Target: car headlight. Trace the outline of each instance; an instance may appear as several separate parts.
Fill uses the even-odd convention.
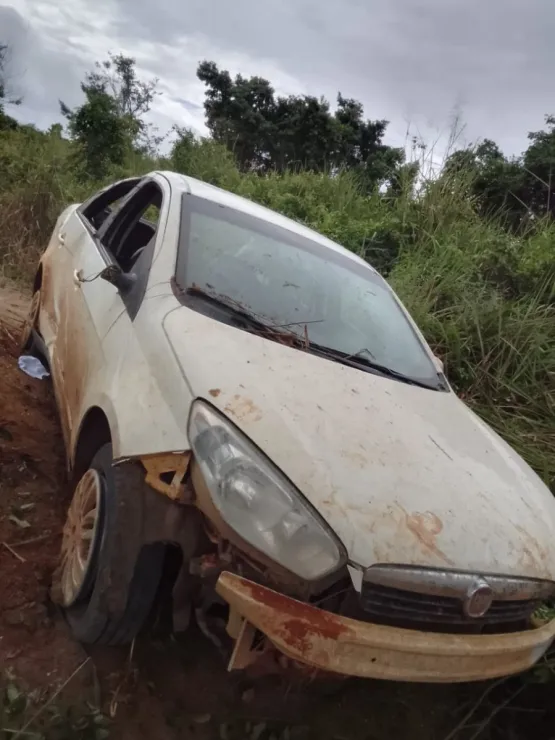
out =
[[[194,402],[189,422],[189,436],[191,447],[202,472],[213,501],[223,518],[243,539],[280,565],[306,580],[316,580],[337,569],[343,562],[343,552],[338,540],[292,485],[251,442],[230,423],[202,402]]]

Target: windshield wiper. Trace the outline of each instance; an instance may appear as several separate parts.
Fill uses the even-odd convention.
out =
[[[405,383],[433,390],[443,389],[443,384],[438,380],[438,385],[430,384],[402,373],[362,355],[363,352],[370,354],[369,350],[363,349],[356,353],[350,354],[337,349],[316,344],[311,342],[308,347],[308,351],[312,351],[316,354],[333,359],[349,366],[359,368],[363,366],[376,371],[385,376],[393,378]]]
[[[438,379],[438,385],[429,384],[406,375],[362,355],[366,353],[372,357],[371,351],[364,348],[353,354],[308,341],[306,330],[304,338],[287,327],[295,325],[305,325],[312,322],[296,322],[292,324],[273,325],[264,321],[232,299],[213,294],[193,285],[187,289],[185,293],[200,299],[222,310],[237,322],[259,334],[268,338],[339,362],[348,366],[360,369],[362,366],[405,383],[433,390],[444,389],[443,383]]]
[[[214,295],[201,289],[196,286],[191,286],[185,292],[189,295],[199,298],[220,309],[222,309],[229,315],[254,328],[262,329],[266,329],[270,326],[242,307],[238,304],[236,304],[230,299],[225,299]]]
[[[189,295],[194,296],[203,300],[223,311],[237,322],[261,335],[275,339],[285,344],[290,344],[296,346],[305,346],[301,337],[295,332],[287,328],[294,324],[280,325],[275,325],[266,322],[232,299],[212,294],[194,285],[185,291]]]

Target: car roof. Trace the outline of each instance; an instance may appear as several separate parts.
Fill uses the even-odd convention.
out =
[[[310,239],[326,248],[343,254],[354,261],[365,266],[375,272],[377,271],[367,262],[357,255],[319,233],[262,205],[257,204],[250,200],[192,177],[170,171],[165,171],[157,173],[168,179],[171,185],[177,189],[223,206],[228,207],[266,221]]]

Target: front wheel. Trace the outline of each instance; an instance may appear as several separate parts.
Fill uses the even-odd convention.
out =
[[[111,444],[106,444],[95,455],[88,469],[76,484],[64,528],[60,560],[54,579],[53,597],[63,608],[74,636],[81,642],[95,644],[124,644],[132,641],[147,619],[155,602],[162,576],[166,547],[161,543],[144,545],[142,537],[145,524],[145,502],[142,493],[144,483],[142,471],[129,464],[113,465]]]

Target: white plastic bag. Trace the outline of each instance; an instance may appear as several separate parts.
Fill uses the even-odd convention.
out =
[[[49,377],[50,374],[39,359],[35,357],[27,355],[21,355],[18,360],[18,368],[31,377],[40,380]]]

